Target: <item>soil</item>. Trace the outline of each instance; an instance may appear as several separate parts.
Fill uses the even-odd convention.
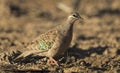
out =
[[[120,0],[91,0],[93,1],[87,0],[80,0],[79,3],[77,10],[81,15],[84,19],[84,21],[75,23],[74,28],[73,40],[70,46],[63,55],[54,58],[60,63],[60,66],[50,65],[47,64],[47,58],[42,58],[38,56],[34,57],[30,56],[26,58],[16,61],[13,59],[19,55],[20,55],[20,50],[24,47],[35,38],[48,30],[53,28],[58,25],[62,24],[65,20],[69,13],[66,12],[58,7],[58,3],[62,3],[71,8],[72,8],[72,0],[50,0],[52,1],[44,0],[0,0],[0,72],[3,73],[22,73],[20,72],[27,73],[25,72],[32,73],[42,72],[47,73],[120,73],[120,20]]]

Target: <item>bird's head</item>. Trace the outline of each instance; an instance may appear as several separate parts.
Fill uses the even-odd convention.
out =
[[[80,13],[74,12],[72,14],[68,16],[68,20],[70,23],[74,23],[75,21],[79,19],[79,20],[83,20],[83,18],[78,14]]]

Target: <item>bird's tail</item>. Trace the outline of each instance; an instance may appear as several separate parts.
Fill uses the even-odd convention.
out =
[[[13,60],[15,60],[22,59],[20,58],[25,58],[31,55],[35,55],[34,56],[41,53],[41,57],[43,52],[47,52],[48,50],[41,51],[35,50],[28,50],[30,51],[26,51],[24,52],[20,55]]]

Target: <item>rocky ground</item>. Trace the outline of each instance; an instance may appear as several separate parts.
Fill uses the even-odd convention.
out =
[[[50,0],[52,1],[44,0],[0,0],[0,72],[11,73],[21,73],[19,72],[27,73],[25,72],[32,73],[40,72],[65,73],[120,73],[120,20],[120,1],[118,0],[91,0],[93,1],[87,0],[80,0],[78,5],[77,10],[81,15],[84,19],[84,21],[82,22],[76,22],[74,26],[74,31],[73,40],[70,47],[69,48],[65,53],[65,54],[58,57],[56,57],[56,59],[60,64],[60,66],[51,66],[47,64],[46,59],[47,58],[41,58],[37,56],[35,57],[27,57],[26,59],[22,59],[18,61],[14,61],[15,57],[20,54],[19,50],[20,50],[27,45],[26,44],[42,33],[43,33],[52,28],[64,22],[69,13],[69,11],[64,11],[66,10],[59,8],[59,3],[61,3],[71,8],[72,8],[72,0]]]

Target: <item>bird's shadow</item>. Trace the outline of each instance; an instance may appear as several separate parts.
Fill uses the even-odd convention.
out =
[[[102,46],[97,46],[97,47],[90,47],[89,49],[86,50],[83,50],[77,47],[77,45],[75,45],[72,47],[67,49],[66,52],[64,53],[64,55],[61,55],[54,58],[58,60],[62,58],[62,60],[61,61],[59,61],[60,63],[66,63],[66,64],[70,64],[70,63],[76,62],[78,59],[81,59],[82,62],[82,59],[84,59],[85,57],[90,57],[92,53],[92,54],[95,53],[99,55],[102,55],[104,51],[107,49],[107,46],[103,47]],[[74,57],[74,58],[73,57]],[[72,58],[73,58],[73,59]]]
[[[102,55],[103,53],[108,47],[106,46],[103,47],[99,45],[100,46],[94,47],[90,47],[86,50],[83,50],[77,47],[77,45],[74,45],[74,46],[68,49],[67,51],[71,57],[72,56],[73,56],[77,58],[83,58],[88,57],[92,54],[95,53],[99,55]]]

